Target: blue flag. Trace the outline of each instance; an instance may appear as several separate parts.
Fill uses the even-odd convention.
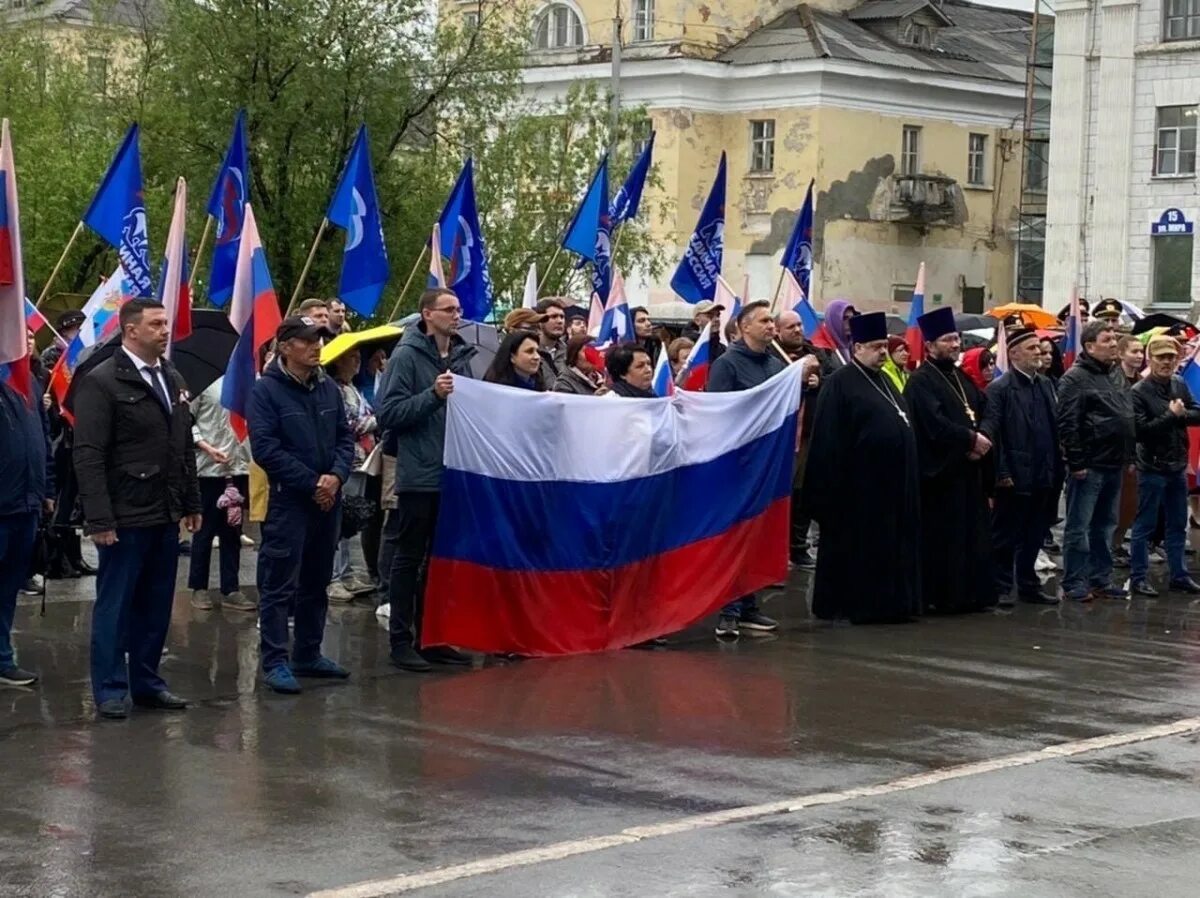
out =
[[[147,219],[143,196],[143,186],[139,144],[139,128],[135,122],[130,128],[115,156],[82,220],[106,241],[117,250],[119,260],[135,297],[152,297],[155,291],[151,271]]]
[[[646,181],[652,162],[652,154],[655,135],[653,131],[646,146],[630,171],[625,181],[613,198],[610,208],[610,214],[614,231],[623,221],[631,220],[637,216]]]
[[[229,146],[213,187],[207,206],[207,213],[215,220],[216,232],[212,266],[209,278],[208,297],[217,307],[223,307],[232,294],[236,263],[242,235],[246,204],[250,199],[250,176],[247,135],[244,110],[239,110]]]
[[[722,264],[726,185],[726,155],[722,152],[717,175],[694,232],[671,281],[671,288],[685,301],[691,303],[713,299]]]
[[[448,286],[458,297],[465,319],[482,322],[491,315],[493,307],[493,287],[487,262],[486,249],[479,221],[473,177],[473,161],[468,157],[439,219],[441,238],[440,254],[451,261],[446,274]]]
[[[815,179],[810,181],[806,196],[793,231],[783,255],[780,264],[794,274],[806,297],[810,296],[810,285],[813,260],[812,247],[812,238],[814,211],[813,200]]]
[[[607,153],[603,158],[564,235],[562,242],[563,247],[590,261],[594,260],[600,231],[604,226],[603,220],[608,214],[608,158]]]
[[[338,295],[351,308],[361,316],[368,317],[373,314],[389,277],[389,265],[384,239],[377,195],[371,167],[365,124],[359,130],[344,171],[326,216],[332,224],[347,230]]]

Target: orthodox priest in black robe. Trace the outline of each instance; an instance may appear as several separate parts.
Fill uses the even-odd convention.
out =
[[[920,584],[919,545],[920,510],[916,443],[905,401],[881,370],[887,355],[886,316],[881,312],[851,317],[851,361],[826,378],[818,397],[802,493],[803,505],[820,526],[820,546],[815,575],[813,615],[826,620],[846,619],[857,624],[906,622],[919,612]]]
[[[910,409],[920,462],[922,583],[922,612],[943,614],[979,611],[997,604],[993,564],[989,511],[985,493],[983,459],[991,449],[991,441],[979,430],[984,419],[985,397],[956,365],[962,348],[951,308],[943,307],[918,318],[925,344],[925,360],[909,379],[904,392]]]

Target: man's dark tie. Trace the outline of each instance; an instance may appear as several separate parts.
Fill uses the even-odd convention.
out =
[[[150,369],[152,381],[154,382],[156,392],[166,411],[169,417],[172,411],[169,391],[166,385],[162,370],[160,366],[155,366]]]

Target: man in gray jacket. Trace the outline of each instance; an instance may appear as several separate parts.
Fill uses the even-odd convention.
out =
[[[435,288],[424,291],[419,302],[420,323],[407,327],[386,368],[377,399],[377,417],[382,427],[396,436],[396,507],[387,521],[395,544],[389,583],[391,661],[401,669],[421,672],[430,670],[430,661],[454,664],[469,664],[469,659],[448,647],[417,651],[424,591],[423,571],[427,565],[437,519],[442,471],[447,398],[453,390],[453,375],[471,377],[470,361],[475,352],[457,333],[462,311],[457,296],[446,288]]]

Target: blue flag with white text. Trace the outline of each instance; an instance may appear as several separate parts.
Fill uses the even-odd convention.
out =
[[[362,125],[359,130],[341,178],[327,213],[328,221],[346,231],[345,243],[338,295],[345,304],[363,317],[370,317],[374,312],[389,277],[389,265],[384,239],[378,200],[371,166],[366,126]]]
[[[652,132],[646,146],[633,166],[621,187],[614,196],[610,206],[611,226],[614,231],[620,224],[637,216],[646,181],[651,165],[655,133]]]
[[[692,303],[713,299],[722,265],[726,188],[726,155],[722,152],[717,175],[698,222],[671,281],[671,286],[675,293],[687,302]]]
[[[439,220],[442,257],[451,260],[446,272],[447,284],[455,293],[463,310],[463,319],[482,322],[491,315],[493,306],[493,287],[487,262],[486,249],[479,221],[473,177],[473,160],[468,158],[452,190]]]
[[[810,296],[811,273],[813,264],[812,237],[814,217],[813,195],[815,179],[810,181],[805,199],[780,264],[794,274],[806,297]]]
[[[213,257],[208,286],[208,298],[219,307],[224,307],[232,294],[234,277],[245,215],[245,205],[250,199],[250,176],[245,111],[239,109],[228,149],[212,189],[206,211],[214,220],[216,227]]]
[[[133,297],[151,297],[155,294],[151,270],[147,218],[143,196],[143,185],[139,143],[139,128],[135,122],[129,129],[82,220],[89,227],[116,249],[120,263],[131,286]]]

